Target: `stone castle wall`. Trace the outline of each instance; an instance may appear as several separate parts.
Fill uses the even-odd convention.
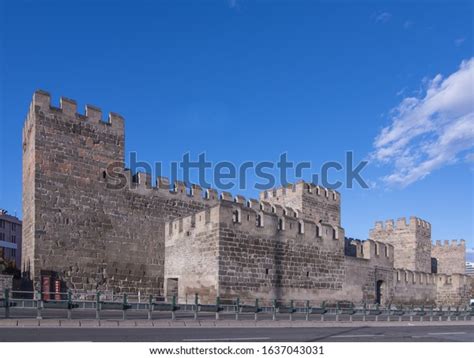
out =
[[[272,204],[278,204],[284,206],[292,207],[300,213],[302,217],[315,222],[321,221],[331,225],[340,226],[341,224],[340,208],[341,202],[341,197],[339,193],[335,191],[311,184],[301,182],[288,185],[288,186],[262,192],[259,199],[267,201]]]
[[[203,199],[196,190],[193,196],[183,193],[180,183],[172,193],[164,182],[160,188],[150,187],[149,177],[141,174],[134,178],[123,168],[124,154],[124,128],[123,119],[114,113],[109,116],[109,122],[103,122],[100,110],[91,106],[86,106],[86,115],[78,115],[75,102],[62,98],[60,108],[52,107],[48,93],[36,92],[24,128],[24,166],[23,227],[24,243],[23,247],[24,269],[37,281],[42,274],[55,273],[72,288],[162,293],[163,287],[164,263],[164,225],[166,221],[201,210],[209,205],[213,198]],[[109,188],[109,180],[126,179],[128,184],[121,190]],[[107,166],[116,161],[115,173],[107,173]]]
[[[219,285],[218,279],[219,273],[219,245],[218,234],[219,228],[218,221],[219,211],[214,207],[207,211],[198,213],[194,216],[187,217],[181,220],[177,220],[166,224],[165,263],[164,279],[165,283],[165,293],[168,297],[173,294],[178,296],[178,302],[194,302],[194,295],[198,294],[201,303],[213,303],[218,295]],[[173,291],[172,283],[176,283],[176,291]]]
[[[372,302],[381,294],[383,302],[459,302],[467,297],[463,276],[450,276],[438,282],[438,275],[425,282],[422,275],[431,273],[431,226],[418,218],[411,218],[409,224],[402,220],[377,225],[366,242],[353,241],[355,257],[344,256],[344,230],[340,225],[340,196],[337,192],[305,183],[300,183],[262,193],[260,201],[218,192],[194,185],[189,188],[182,182],[171,183],[165,178],[158,178],[154,186],[149,174],[141,173],[133,174],[123,165],[125,139],[123,118],[111,113],[107,122],[102,121],[102,113],[97,107],[87,106],[85,115],[78,114],[75,101],[62,98],[59,108],[52,106],[49,94],[38,90],[34,95],[23,131],[23,271],[38,283],[43,275],[52,275],[63,280],[67,287],[74,289],[173,295],[177,293],[180,301],[192,300],[191,296],[198,292],[202,303],[213,303],[216,297],[271,300],[294,300]],[[457,254],[448,254],[433,248],[441,270],[446,271]]]
[[[195,214],[191,218],[179,219],[169,225],[183,229],[179,232],[168,233],[166,239],[166,269],[167,275],[183,275],[183,271],[194,277],[193,267],[197,267],[196,278],[200,277],[199,253],[202,247],[218,247],[218,271],[215,278],[218,282],[218,293],[221,298],[229,300],[239,296],[243,302],[249,302],[257,298],[269,303],[272,299],[285,300],[295,299],[299,300],[312,299],[317,301],[342,299],[342,288],[345,276],[343,248],[343,229],[326,224],[316,224],[310,221],[296,218],[292,215],[286,216],[281,212],[281,216],[270,211],[264,212],[265,205],[256,205],[260,210],[223,200],[221,204],[202,213]],[[184,248],[185,255],[191,261],[183,268],[179,250],[173,251],[167,249],[176,242],[202,237],[202,229],[197,224],[199,216],[206,216],[215,220],[213,227],[219,226],[219,236],[207,235],[207,241],[194,246],[194,255]],[[183,287],[180,282],[181,291],[179,295],[180,301],[186,293],[192,292],[193,287]],[[279,221],[280,217],[284,218],[283,230]],[[211,259],[210,265],[214,264]]]
[[[454,274],[450,275],[442,274],[438,274],[436,281],[436,301],[438,305],[449,306],[463,306],[468,304],[471,297],[470,292],[470,279],[468,276],[460,274]]]
[[[465,256],[466,251],[465,246],[465,241],[461,240],[459,244],[455,239],[451,243],[446,239],[443,245],[441,241],[437,241],[435,245],[432,245],[432,257],[436,259],[437,273],[449,274],[458,273],[465,273],[465,263],[466,259]]]
[[[405,218],[398,219],[395,225],[393,220],[387,220],[384,227],[383,222],[377,222],[374,229],[370,230],[369,238],[373,240],[389,243],[395,248],[394,264],[395,268],[405,269],[414,271],[431,272],[431,225],[425,221],[415,217],[411,217],[408,225]]]

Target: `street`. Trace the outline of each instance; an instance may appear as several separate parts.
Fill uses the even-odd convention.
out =
[[[408,324],[403,326],[377,326],[313,327],[283,328],[271,327],[245,328],[231,327],[207,328],[203,327],[175,328],[107,328],[103,327],[95,328],[22,328],[18,327],[10,328],[0,328],[0,342],[24,342],[28,341],[39,342],[89,341],[96,342],[164,342],[174,341],[185,342],[240,342],[279,341],[312,342],[441,342],[474,342],[474,325],[461,325],[412,326]]]

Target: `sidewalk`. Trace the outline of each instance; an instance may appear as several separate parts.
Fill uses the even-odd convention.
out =
[[[61,327],[68,328],[135,328],[207,328],[215,327],[226,328],[285,328],[308,327],[364,327],[429,326],[453,326],[474,325],[474,321],[435,321],[413,322],[405,321],[401,322],[395,321],[390,322],[384,321],[368,321],[364,322],[360,321],[351,322],[347,321],[339,322],[303,321],[305,320],[292,321],[286,320],[277,321],[265,320],[258,321],[244,320],[240,321],[232,320],[174,320],[93,320],[83,319],[79,320],[53,319],[45,319],[41,320],[31,319],[0,319],[0,328],[31,328],[36,327],[41,328],[57,328]]]

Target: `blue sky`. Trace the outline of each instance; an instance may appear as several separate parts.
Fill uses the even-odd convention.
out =
[[[353,150],[356,160],[369,159],[369,165],[363,173],[371,189],[340,189],[343,200],[342,220],[348,236],[365,239],[374,221],[416,215],[433,224],[433,240],[464,239],[473,247],[473,72],[473,4],[467,1],[372,2],[262,1],[75,1],[0,1],[0,92],[1,139],[0,207],[21,213],[21,129],[33,91],[39,88],[49,91],[57,105],[61,95],[77,100],[81,109],[87,102],[126,117],[126,150],[137,151],[140,160],[171,162],[188,152],[195,158],[204,151],[211,161],[227,160],[237,164],[251,160],[275,161],[283,151],[294,161],[311,161],[315,169],[327,161],[343,161],[346,150]],[[254,189],[239,192],[249,197],[258,195]]]

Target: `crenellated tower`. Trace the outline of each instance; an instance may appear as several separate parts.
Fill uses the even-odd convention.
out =
[[[416,217],[410,217],[408,224],[405,218],[398,219],[395,225],[394,220],[387,220],[385,223],[381,222],[376,222],[374,228],[370,230],[369,235],[370,239],[390,244],[394,247],[394,264],[395,268],[431,273],[431,224]]]
[[[79,112],[75,101],[62,97],[58,108],[52,105],[49,93],[36,90],[25,122],[23,132],[23,271],[37,283],[58,280],[73,289],[95,289],[128,292],[161,293],[163,288],[164,254],[164,222],[204,209],[215,200],[216,193],[209,189],[205,198],[200,187],[187,188],[182,182],[171,183],[165,178],[159,178],[156,187],[151,184],[151,176],[147,173],[132,173],[124,167],[124,153],[125,139],[123,118],[119,114],[110,113],[107,120],[103,120],[101,109],[87,104],[84,115]],[[124,185],[117,186],[117,180]]]
[[[304,182],[299,182],[295,184],[290,184],[287,186],[260,192],[260,199],[275,204],[291,207],[299,212],[302,217],[317,222],[321,221],[331,225],[340,226],[341,222],[340,208],[341,208],[341,195],[336,191],[312,184]]]
[[[451,240],[453,241],[446,240],[442,244],[440,240],[436,240],[436,244],[432,245],[432,257],[436,264],[436,272],[442,274],[461,274],[465,273],[466,249],[464,240],[460,240],[459,244],[457,240]]]

